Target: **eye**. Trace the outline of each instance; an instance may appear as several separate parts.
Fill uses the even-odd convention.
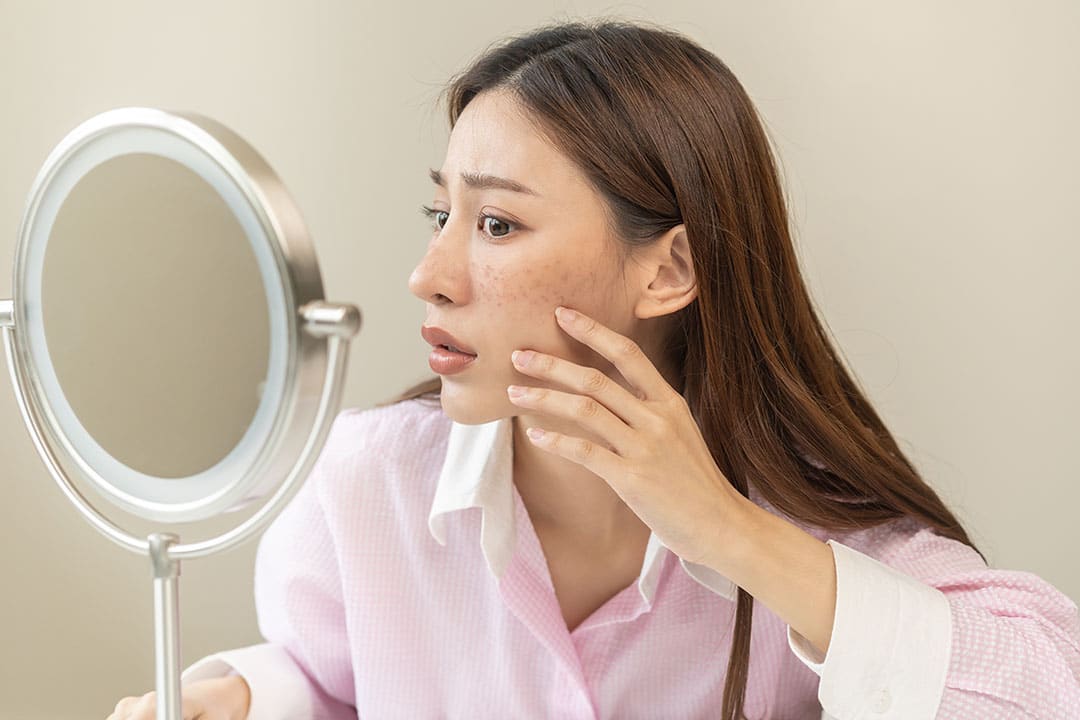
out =
[[[478,227],[486,231],[489,236],[496,239],[506,237],[516,225],[497,216],[481,213],[478,217]],[[434,231],[442,230],[448,220],[444,217],[440,220],[440,216],[449,216],[449,212],[422,205],[420,209],[421,213],[433,221],[432,226]]]
[[[425,206],[421,206],[420,210],[423,215],[433,220],[432,227],[433,225],[433,230],[441,230],[446,221],[444,219],[442,224],[439,225],[438,216],[443,215],[449,215],[446,211],[437,210],[431,207]]]
[[[502,227],[509,228],[514,226],[512,224],[495,216],[485,214],[481,214],[478,218],[482,221],[481,223],[484,228],[495,228]],[[488,232],[492,237],[499,238],[504,237],[511,231],[507,230],[506,232],[501,234],[497,232]],[[492,223],[488,223],[488,221],[495,221]]]

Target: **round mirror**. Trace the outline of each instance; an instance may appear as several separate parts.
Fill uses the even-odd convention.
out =
[[[200,115],[147,108],[120,108],[93,117],[69,133],[49,155],[31,188],[17,245],[12,299],[0,301],[0,320],[9,369],[22,416],[39,453],[60,488],[93,526],[123,547],[152,556],[158,624],[158,688],[163,697],[178,698],[176,579],[178,560],[227,549],[262,529],[295,493],[313,465],[339,407],[348,343],[361,326],[357,307],[326,302],[313,248],[300,214],[272,169],[248,143],[224,126]],[[211,540],[183,546],[168,532],[137,539],[106,519],[72,481],[75,475],[113,506],[149,520],[172,524],[206,519],[266,500],[266,504],[239,526]]]
[[[164,522],[199,521],[264,498],[298,459],[311,429],[328,362],[326,332],[308,333],[298,309],[322,298],[322,284],[310,241],[299,214],[269,166],[240,138],[209,118],[145,108],[124,108],[101,114],[77,127],[51,152],[31,191],[19,240],[13,287],[14,363],[23,373],[16,382],[52,450],[107,500],[135,515]],[[344,313],[348,338],[359,328],[359,312],[349,306]]]
[[[27,349],[41,377],[40,390],[74,460],[106,497],[130,511],[165,521],[205,517],[233,504],[244,472],[270,437],[275,410],[282,407],[288,346],[285,304],[270,246],[254,224],[251,236],[216,188],[191,168],[170,158],[141,151],[115,156],[91,166],[73,182],[69,173],[41,205],[36,225],[44,242],[31,244],[24,271]]]

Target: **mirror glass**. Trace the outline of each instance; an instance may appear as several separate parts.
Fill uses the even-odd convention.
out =
[[[245,231],[218,191],[198,174],[170,157],[135,151],[102,161],[76,182],[60,206],[49,236],[42,269],[41,304],[47,349],[61,389],[77,420],[110,456],[138,472],[165,479],[185,478],[209,470],[232,452],[252,424],[266,382],[270,352],[270,317],[262,275]]]

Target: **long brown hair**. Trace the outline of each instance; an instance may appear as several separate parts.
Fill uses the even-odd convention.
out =
[[[831,530],[855,530],[907,516],[919,519],[941,535],[975,547],[957,519],[909,461],[844,365],[816,314],[799,268],[789,228],[785,198],[766,131],[744,89],[723,61],[684,36],[650,24],[608,19],[547,25],[489,48],[447,86],[450,127],[477,93],[497,88],[511,91],[541,132],[578,166],[605,201],[613,234],[625,255],[680,223],[685,225],[698,286],[697,298],[673,315],[670,349],[681,371],[683,393],[721,472],[746,497],[750,481],[775,508],[802,522]],[[722,709],[723,720],[742,718],[749,657],[753,597],[740,587]],[[442,379],[433,377],[383,405],[419,397],[438,397]]]

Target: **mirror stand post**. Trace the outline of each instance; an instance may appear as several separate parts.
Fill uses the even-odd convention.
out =
[[[179,541],[178,536],[172,533],[153,533],[148,536],[150,558],[153,571],[153,579],[155,636],[156,720],[181,720],[180,670],[181,662],[179,642],[179,589],[180,561],[169,556],[169,547]]]

